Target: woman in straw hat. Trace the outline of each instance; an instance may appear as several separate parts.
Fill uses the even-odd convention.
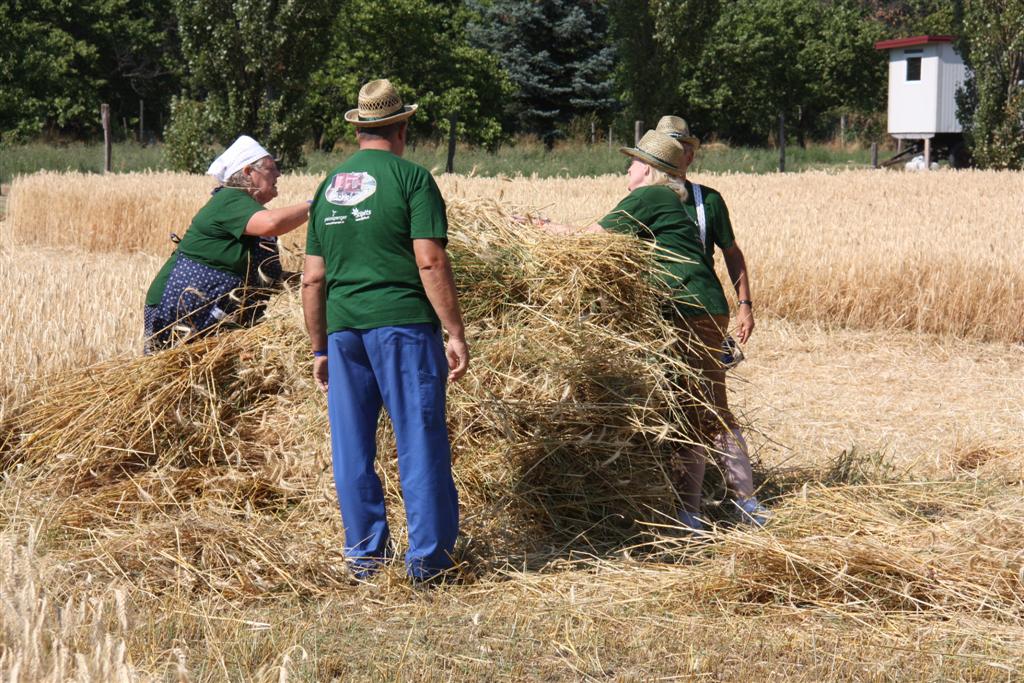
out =
[[[720,193],[710,187],[692,182],[686,178],[686,173],[700,145],[699,139],[692,134],[684,118],[668,115],[659,120],[656,130],[666,134],[681,144],[685,151],[680,174],[688,194],[683,201],[684,209],[698,224],[701,242],[707,262],[714,266],[716,245],[721,252],[738,298],[736,314],[736,336],[741,344],[748,341],[754,328],[754,319],[748,270],[744,254],[736,240],[726,204]],[[728,428],[715,433],[714,453],[722,467],[726,483],[733,494],[742,519],[760,527],[766,522],[768,514],[754,494],[754,484],[747,445],[740,429],[731,412],[727,410],[721,415]],[[728,336],[725,357],[734,355],[730,349],[735,343]]]
[[[687,151],[679,141],[662,132],[649,130],[635,147],[619,149],[633,159],[627,171],[629,194],[605,217],[581,230],[541,220],[538,227],[557,234],[610,231],[630,234],[653,241],[668,256],[660,261],[673,296],[665,311],[681,332],[680,352],[700,375],[701,380],[694,390],[709,409],[700,409],[696,416],[701,439],[707,446],[684,448],[674,459],[673,468],[683,504],[677,515],[680,523],[692,530],[701,530],[705,525],[699,516],[705,463],[705,450],[713,444],[716,434],[735,425],[735,420],[729,410],[725,390],[725,371],[720,355],[729,313],[728,303],[712,262],[701,245],[698,225],[682,205],[689,195],[683,176],[687,163]],[[743,517],[746,522],[760,523],[748,514]]]
[[[280,173],[272,156],[253,138],[242,135],[212,163],[207,173],[221,182],[207,203],[196,215],[177,248],[153,281],[147,293],[145,313],[145,354],[170,345],[174,336],[188,339],[209,332],[222,323],[253,324],[262,314],[269,287],[281,277],[276,238],[302,225],[308,217],[308,203],[267,210],[264,205],[277,196],[277,183]]]

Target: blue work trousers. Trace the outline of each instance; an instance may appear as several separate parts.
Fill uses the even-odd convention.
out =
[[[346,329],[328,335],[328,403],[335,483],[345,532],[345,554],[360,574],[370,573],[388,553],[389,534],[382,486],[374,467],[378,418],[382,405],[386,407],[394,427],[401,485],[406,509],[409,546],[406,556],[407,573],[417,579],[427,579],[452,566],[451,556],[458,531],[458,499],[451,471],[451,454],[445,418],[445,388],[448,369],[440,332],[434,324],[416,324],[360,330]]]

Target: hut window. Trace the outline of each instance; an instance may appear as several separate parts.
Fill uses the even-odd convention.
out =
[[[906,57],[906,81],[921,81],[921,56],[924,49],[918,48],[904,50],[903,53]]]
[[[906,72],[906,81],[921,81],[921,57],[911,57],[906,60],[907,69]]]

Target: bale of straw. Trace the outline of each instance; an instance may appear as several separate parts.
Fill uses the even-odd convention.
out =
[[[229,596],[284,590],[308,593],[335,587],[343,580],[340,523],[330,477],[325,403],[309,379],[308,353],[297,294],[289,291],[272,305],[265,322],[253,328],[228,332],[144,358],[101,364],[53,378],[36,398],[14,410],[0,430],[0,468],[17,469],[27,500],[71,536],[78,557],[90,557],[91,570],[129,578],[152,591],[187,585]],[[659,312],[664,293],[652,275],[653,253],[639,241],[609,234],[557,241],[514,223],[498,204],[454,202],[450,208],[452,258],[467,319],[475,364],[465,380],[449,388],[449,417],[468,551],[488,565],[540,563],[569,551],[602,552],[633,542],[643,529],[636,521],[661,519],[676,506],[665,462],[672,449],[692,439],[684,407],[694,400],[673,383],[690,372],[670,352],[676,336]],[[390,429],[380,436],[380,468],[396,532],[404,528]]]

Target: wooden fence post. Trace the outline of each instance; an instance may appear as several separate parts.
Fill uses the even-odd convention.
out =
[[[112,165],[111,152],[110,110],[109,104],[103,103],[101,106],[101,121],[104,137],[104,172],[107,173],[111,172]]]
[[[456,145],[456,127],[458,115],[455,111],[449,116],[449,134],[448,149],[446,165],[446,173],[453,174]]]
[[[924,156],[925,170],[930,170],[931,162],[931,138],[924,138]]]
[[[779,152],[778,172],[782,173],[785,172],[785,154],[786,138],[784,113],[780,112],[779,117],[778,142]]]
[[[613,141],[612,143],[613,137],[613,127],[610,125],[608,129],[607,143],[609,149],[612,149]]]
[[[874,141],[871,145],[871,163],[873,168],[878,169],[878,143]]]
[[[139,137],[138,141],[140,145],[145,144],[144,137],[144,101],[140,97],[139,104]]]
[[[636,120],[634,123],[634,146],[638,145],[639,142],[642,136],[643,126],[642,120]]]
[[[593,121],[591,121],[590,128],[590,144],[593,145],[596,143],[596,123]]]

